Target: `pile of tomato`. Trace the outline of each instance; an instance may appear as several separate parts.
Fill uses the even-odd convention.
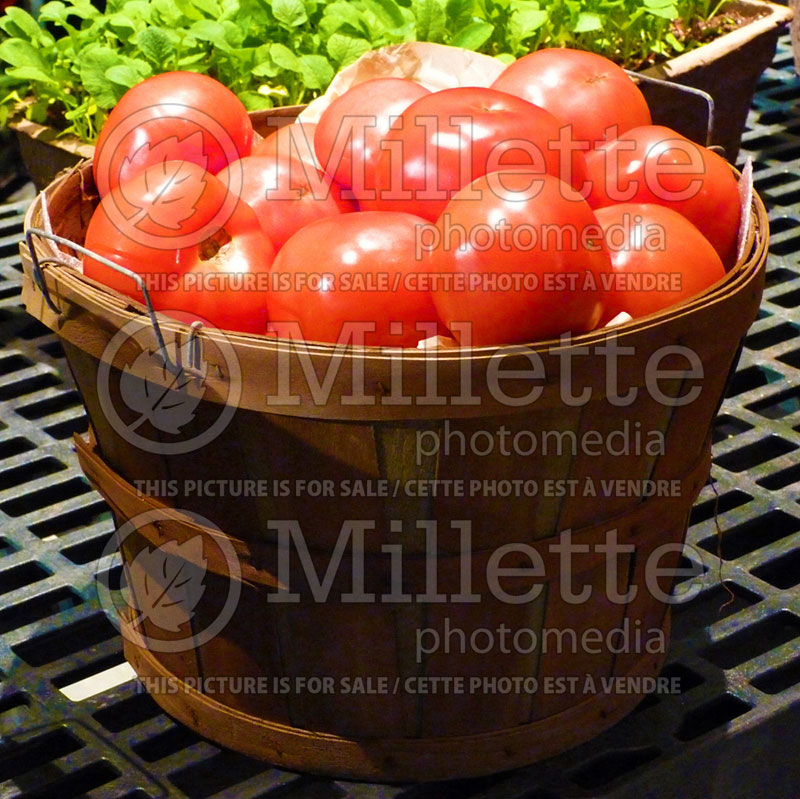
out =
[[[521,343],[592,330],[626,314],[635,318],[678,304],[718,281],[735,262],[740,210],[738,187],[732,170],[720,156],[666,128],[654,125],[642,93],[624,71],[600,56],[572,50],[542,50],[513,62],[490,87],[462,87],[431,91],[413,80],[381,77],[355,85],[329,103],[316,124],[294,122],[261,139],[236,95],[212,79],[195,73],[163,73],[132,88],[111,113],[98,142],[92,169],[101,200],[89,224],[85,244],[95,253],[138,273],[154,308],[188,323],[198,318],[223,329],[320,341],[382,346],[411,346],[438,334],[464,346]],[[84,274],[141,302],[145,294],[130,278],[87,256]]]

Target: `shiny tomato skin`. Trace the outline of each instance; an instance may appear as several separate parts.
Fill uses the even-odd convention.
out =
[[[586,162],[591,192],[588,199],[594,209],[620,202],[651,203],[666,206],[681,213],[699,229],[713,245],[726,267],[732,266],[735,262],[740,216],[740,201],[737,182],[729,165],[721,156],[664,126],[645,126],[632,129],[617,139],[605,143],[587,155]]]
[[[501,171],[478,178],[469,188],[481,192],[481,200],[471,199],[471,192],[464,190],[452,199],[435,225],[439,235],[428,249],[430,271],[463,280],[455,290],[441,284],[431,292],[441,319],[463,345],[466,341],[463,324],[471,327],[471,344],[480,346],[522,343],[592,330],[603,314],[603,276],[610,273],[611,265],[596,218],[586,202],[569,186],[554,176]],[[538,193],[528,191],[532,178],[542,183]],[[497,180],[501,180],[504,191],[497,190]],[[525,281],[502,285],[501,281]]]
[[[356,203],[341,198],[342,189],[327,176],[318,171],[314,167],[295,158],[260,156],[250,156],[239,160],[219,173],[218,178],[228,185],[241,185],[237,193],[255,212],[264,233],[278,250],[300,228],[319,218],[356,211]],[[237,178],[241,170],[241,181]]]
[[[374,171],[381,153],[381,143],[386,136],[392,123],[412,102],[432,93],[414,80],[395,77],[371,79],[355,85],[334,100],[322,114],[314,134],[314,147],[316,155],[325,172],[343,186],[352,189],[355,199],[360,199],[363,189],[374,188]]]
[[[155,311],[179,311],[200,316],[221,328],[256,333],[266,333],[267,275],[274,258],[274,247],[262,232],[254,211],[229,191],[221,181],[190,162],[164,162],[147,168],[108,193],[94,212],[87,229],[85,246],[93,252],[133,271],[143,278]],[[144,296],[134,281],[90,257],[83,259],[85,275],[123,294],[144,303]]]
[[[588,142],[590,148],[609,137],[607,133],[611,128],[613,138],[629,129],[651,123],[651,115],[643,94],[623,69],[605,57],[585,51],[563,48],[548,48],[528,54],[509,65],[493,83],[492,88],[516,95],[547,110],[566,123],[573,125],[573,134],[576,140]]]
[[[152,293],[153,302],[162,309],[178,309],[207,319],[219,329],[264,335],[267,331],[269,290],[268,284],[269,272],[274,256],[270,241],[256,228],[252,228],[233,237],[220,248],[216,256],[198,258],[188,270],[186,280],[191,289],[182,296],[171,289]]]
[[[614,277],[606,294],[603,324],[624,311],[635,319],[670,307],[699,294],[724,276],[725,270],[717,252],[699,230],[682,215],[668,207],[652,204],[624,203],[597,209],[594,213],[603,229],[611,259]],[[649,286],[641,282],[649,280]]]
[[[427,225],[424,219],[409,214],[394,212],[359,212],[320,219],[303,228],[290,238],[276,256],[271,275],[274,291],[270,298],[270,326],[280,337],[295,337],[290,323],[299,324],[299,333],[306,341],[337,342],[346,323],[365,323],[363,342],[366,346],[415,346],[420,340],[440,332],[438,320],[429,291],[417,279],[425,266],[417,251],[419,227]]]
[[[296,123],[282,126],[252,146],[251,155],[255,156],[277,158],[298,158],[302,161],[313,165],[315,169],[321,169],[313,149],[314,136],[317,125],[313,123]]]
[[[526,169],[532,166],[542,173],[569,178],[568,182],[578,188],[584,185],[585,165],[583,153],[576,151],[564,155],[563,170],[559,150],[549,146],[558,141],[563,124],[550,113],[520,98],[489,88],[462,87],[435,92],[414,102],[402,113],[385,138],[384,149],[375,171],[376,199],[360,201],[361,209],[403,211],[417,214],[433,222],[439,217],[450,198],[473,180],[489,172],[516,166]]]
[[[101,197],[143,168],[165,160],[181,160],[193,162],[215,174],[233,160],[250,154],[253,140],[253,127],[245,107],[235,94],[222,84],[209,76],[191,72],[169,72],[156,75],[141,82],[126,92],[109,115],[98,138],[93,165],[94,179]]]

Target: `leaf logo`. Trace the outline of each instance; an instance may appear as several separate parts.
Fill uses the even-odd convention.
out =
[[[134,627],[141,625],[146,620],[151,620],[158,628],[171,632],[180,632],[180,627],[194,616],[194,610],[205,592],[204,578],[207,572],[207,559],[203,557],[203,538],[199,534],[183,543],[172,540],[155,549],[144,548],[130,564],[129,571],[132,591],[139,615],[133,622]]]
[[[124,178],[131,169],[138,171],[147,166],[168,161],[192,161],[207,171],[209,158],[204,151],[203,131],[197,130],[181,139],[176,135],[167,137],[151,145],[150,141],[146,141],[129,156],[124,156],[120,169],[120,176]]]
[[[108,619],[127,640],[152,652],[177,653],[197,650],[225,630],[238,608],[242,587],[242,571],[240,559],[230,539],[210,520],[190,510],[177,508],[155,507],[127,519],[107,541],[94,573],[98,600]],[[159,522],[175,522],[176,514],[211,532],[195,534],[188,538],[152,540],[146,528],[159,528]],[[210,562],[216,582],[213,602],[205,584]],[[125,564],[119,583],[113,577],[122,552]],[[132,535],[138,543],[132,553],[126,543]]]
[[[243,385],[241,364],[228,336],[206,318],[192,314],[192,323],[201,323],[204,333],[192,335],[177,332],[169,336],[164,348],[156,344],[153,327],[141,316],[134,317],[116,331],[104,349],[97,370],[97,396],[102,414],[116,434],[133,446],[145,452],[174,455],[195,452],[206,446],[225,431],[240,407]],[[200,400],[205,400],[210,390],[209,374],[215,374],[213,389],[215,403],[208,403],[202,421],[197,418]],[[178,313],[179,309],[163,308],[157,316],[169,321],[188,317]],[[205,355],[206,332],[214,332],[210,361]],[[167,355],[172,365],[165,367]]]
[[[126,203],[136,210],[126,221],[139,229],[147,219],[159,227],[169,230],[180,231],[184,222],[195,214],[197,204],[203,194],[207,183],[206,179],[198,178],[186,160],[160,160],[147,167],[147,171],[134,176],[144,181],[145,187],[144,196],[149,198],[149,202],[143,202],[142,196],[137,193],[134,200],[130,195],[130,188],[126,193],[126,187],[134,183],[126,181],[120,183],[119,190]],[[158,188],[151,188],[151,184],[156,184]],[[146,143],[142,148],[150,146]]]
[[[205,392],[205,388],[198,392],[197,387],[206,375],[208,366],[207,362],[202,362],[200,378],[196,378],[182,369],[176,375],[167,370],[161,358],[154,352],[144,350],[136,359],[132,366],[124,365],[120,380],[120,396],[128,408],[140,414],[139,418],[127,427],[131,433],[147,420],[160,432],[177,435],[183,427],[194,419],[196,409]],[[164,382],[137,377],[136,371],[143,372],[153,361],[157,362]]]

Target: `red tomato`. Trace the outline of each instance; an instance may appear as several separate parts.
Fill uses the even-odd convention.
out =
[[[421,271],[424,266],[417,250],[419,229],[427,224],[423,219],[409,214],[389,212],[357,212],[336,217],[323,218],[303,228],[288,240],[276,257],[271,276],[275,289],[270,298],[270,325],[281,336],[292,337],[291,326],[282,323],[299,323],[301,337],[312,341],[335,342],[348,333],[342,326],[354,322],[365,333],[363,343],[368,346],[415,346],[419,340],[440,332],[436,313]]]
[[[403,112],[386,137],[375,175],[377,199],[359,202],[362,209],[408,211],[435,222],[453,195],[476,178],[489,172],[515,166],[532,167],[539,172],[563,177],[577,187],[583,186],[585,174],[584,156],[580,151],[559,152],[557,148],[562,125],[552,114],[517,97],[489,88],[466,87],[442,90],[415,101]]]
[[[431,273],[449,277],[451,284],[441,283],[433,289],[434,302],[442,320],[462,344],[467,343],[463,324],[470,326],[472,345],[512,344],[548,338],[567,332],[578,333],[591,329],[599,322],[602,311],[602,278],[612,269],[599,226],[589,205],[563,181],[551,176],[516,171],[495,172],[479,178],[453,198],[436,224],[436,232],[425,239]],[[472,198],[479,190],[481,199]]]
[[[669,207],[681,213],[699,229],[713,245],[725,265],[732,266],[735,260],[740,214],[740,203],[737,182],[728,163],[715,153],[663,126],[645,126],[632,129],[618,139],[606,143],[586,155],[586,161],[591,189],[589,201],[594,209],[621,202],[652,203]]]
[[[320,169],[319,164],[313,150],[314,134],[317,127],[315,123],[304,123],[296,122],[279,128],[253,146],[251,154],[257,156],[276,158],[298,158],[302,161],[313,165],[315,169]]]
[[[604,323],[623,311],[636,318],[667,308],[698,294],[723,277],[725,272],[718,254],[698,229],[682,215],[667,207],[651,204],[623,203],[599,209],[594,213],[602,226],[614,273],[613,280],[607,288]]]
[[[334,100],[322,114],[314,136],[314,146],[317,157],[324,170],[343,186],[351,188],[356,199],[366,196],[364,191],[374,189],[374,170],[381,153],[381,143],[386,136],[392,123],[412,102],[431,93],[415,81],[401,78],[389,77],[372,79],[356,85]]]
[[[142,276],[155,309],[182,311],[205,318],[220,328],[258,333],[266,332],[267,275],[274,256],[274,248],[261,230],[254,211],[229,191],[221,181],[190,162],[169,161],[146,168],[106,195],[94,213],[87,230],[85,247]],[[87,276],[140,301],[145,301],[134,281],[90,257],[85,257],[83,270]]]
[[[651,124],[650,112],[643,94],[624,70],[605,57],[584,51],[553,47],[529,54],[510,64],[493,84],[492,88],[516,95],[549,111],[564,122],[573,126],[573,135],[576,140],[588,142],[590,148],[610,136],[606,132],[612,127],[611,139],[631,128]]]
[[[111,112],[98,138],[93,166],[95,182],[101,197],[144,167],[168,160],[191,161],[215,174],[232,161],[251,153],[253,129],[245,107],[233,92],[217,81],[205,75],[189,72],[171,72],[156,75],[136,85],[127,92]]]
[[[255,211],[263,231],[277,249],[281,248],[288,238],[300,228],[321,217],[358,210],[354,202],[341,199],[341,188],[327,176],[295,158],[258,156],[251,156],[239,160],[219,173],[218,178],[228,185],[242,184],[238,194]],[[241,170],[241,180],[238,174]]]

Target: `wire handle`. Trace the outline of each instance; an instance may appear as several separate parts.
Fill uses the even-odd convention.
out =
[[[203,326],[202,320],[195,320],[191,325],[187,345],[189,360],[189,370],[196,374],[201,373],[203,364],[203,342],[199,335],[199,331]]]
[[[26,229],[25,236],[33,267],[33,279],[49,308],[57,314],[61,314],[61,309],[53,302],[45,282],[42,267],[43,263],[70,264],[67,260],[56,255],[40,259],[33,242],[34,235],[68,247],[99,262],[134,281],[144,297],[147,313],[153,328],[158,348],[166,368],[174,374],[186,371],[185,367],[173,362],[169,356],[157,316],[144,281],[139,274],[108,259],[66,238],[36,227]],[[202,363],[202,347],[198,332],[204,323],[198,320],[192,323],[188,341],[189,368],[199,374]]]
[[[706,91],[693,87],[646,75],[629,70],[624,70],[628,75],[635,80],[690,94],[698,97],[702,99],[706,102],[708,111],[706,131],[706,137],[705,146],[711,149],[713,135],[715,115],[715,103],[713,97]]]

